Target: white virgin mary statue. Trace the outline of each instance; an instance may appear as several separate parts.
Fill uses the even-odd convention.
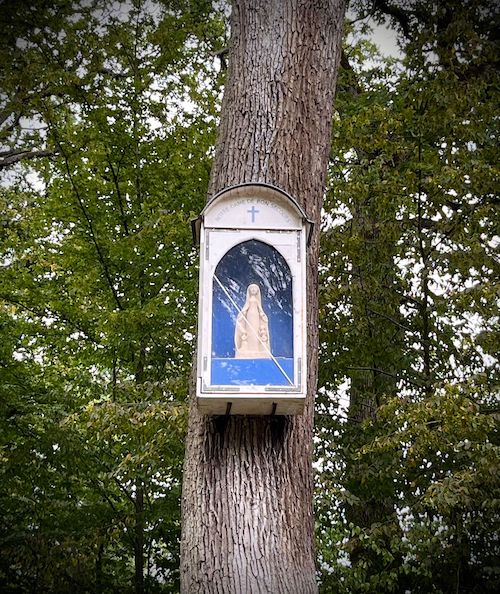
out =
[[[235,335],[235,358],[271,358],[268,318],[262,307],[260,287],[256,284],[250,284],[247,288],[246,297],[246,301],[236,320]]]

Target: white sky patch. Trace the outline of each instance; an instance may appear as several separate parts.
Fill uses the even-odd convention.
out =
[[[372,26],[373,30],[372,39],[379,49],[382,54],[386,57],[400,58],[401,54],[397,44],[397,35],[394,29],[389,28],[385,25],[378,25],[374,23]]]

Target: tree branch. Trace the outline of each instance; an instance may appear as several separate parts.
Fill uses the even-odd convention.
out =
[[[410,20],[408,14],[408,12],[399,6],[391,4],[385,0],[373,0],[375,9],[386,15],[390,16],[398,23],[402,30],[404,35],[407,39],[411,39],[410,24]]]
[[[0,155],[0,170],[21,161],[28,160],[45,157],[50,157],[56,155],[56,151],[49,149],[43,149],[39,150],[3,151]]]
[[[102,341],[98,340],[89,330],[83,327],[77,322],[68,318],[67,316],[60,312],[56,312],[45,309],[41,311],[38,311],[32,307],[26,305],[11,296],[0,294],[0,299],[2,299],[6,302],[19,307],[29,313],[38,318],[47,317],[54,317],[57,322],[65,324],[77,331],[83,333],[85,337],[95,344],[102,346]]]
[[[350,371],[370,371],[376,373],[393,378],[399,381],[407,382],[415,387],[422,388],[423,384],[413,381],[408,378],[404,378],[399,376],[375,367],[371,367],[347,367],[346,369]]]
[[[405,326],[390,316],[381,312],[375,310],[368,306],[367,307],[367,311],[375,315],[383,318],[386,319],[395,325],[399,328],[405,331],[411,331],[413,330],[409,327]]]
[[[118,174],[114,167],[109,154],[106,150],[107,154],[107,161],[112,175],[113,181],[116,191],[122,224],[126,235],[129,236],[129,230],[127,221],[126,216],[124,210],[123,200],[119,184]]]
[[[79,191],[74,181],[71,171],[67,154],[62,150],[61,153],[64,159],[66,171],[77,200],[79,206],[86,221],[90,234],[93,243],[95,248],[106,279],[112,293],[115,302],[119,310],[123,311],[123,307],[115,287],[106,261],[104,255],[98,242],[93,223],[83,201]],[[62,148],[60,143],[56,137],[56,142],[58,143],[60,150]]]
[[[22,112],[17,113],[13,112],[9,112],[6,110],[0,117],[0,126],[4,124],[13,114],[14,116],[13,122],[8,125],[1,131],[2,135],[5,136],[10,132],[12,132],[19,123],[22,116]]]

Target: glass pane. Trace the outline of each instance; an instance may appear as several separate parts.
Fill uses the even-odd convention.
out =
[[[240,384],[271,385],[293,385],[293,324],[292,279],[288,264],[275,248],[263,242],[251,240],[237,245],[227,252],[216,267],[213,286],[212,339],[212,385]]]

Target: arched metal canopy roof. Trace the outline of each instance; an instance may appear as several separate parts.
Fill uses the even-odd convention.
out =
[[[201,224],[206,213],[222,198],[227,197],[228,194],[235,194],[237,198],[247,194],[253,190],[257,194],[263,195],[268,194],[267,198],[272,200],[272,194],[278,194],[281,198],[285,198],[288,203],[293,206],[299,216],[302,220],[307,230],[307,242],[309,245],[314,224],[307,216],[304,210],[293,197],[281,188],[261,182],[247,182],[227,187],[216,194],[207,202],[199,216],[191,221],[194,244],[199,245],[200,239]]]

